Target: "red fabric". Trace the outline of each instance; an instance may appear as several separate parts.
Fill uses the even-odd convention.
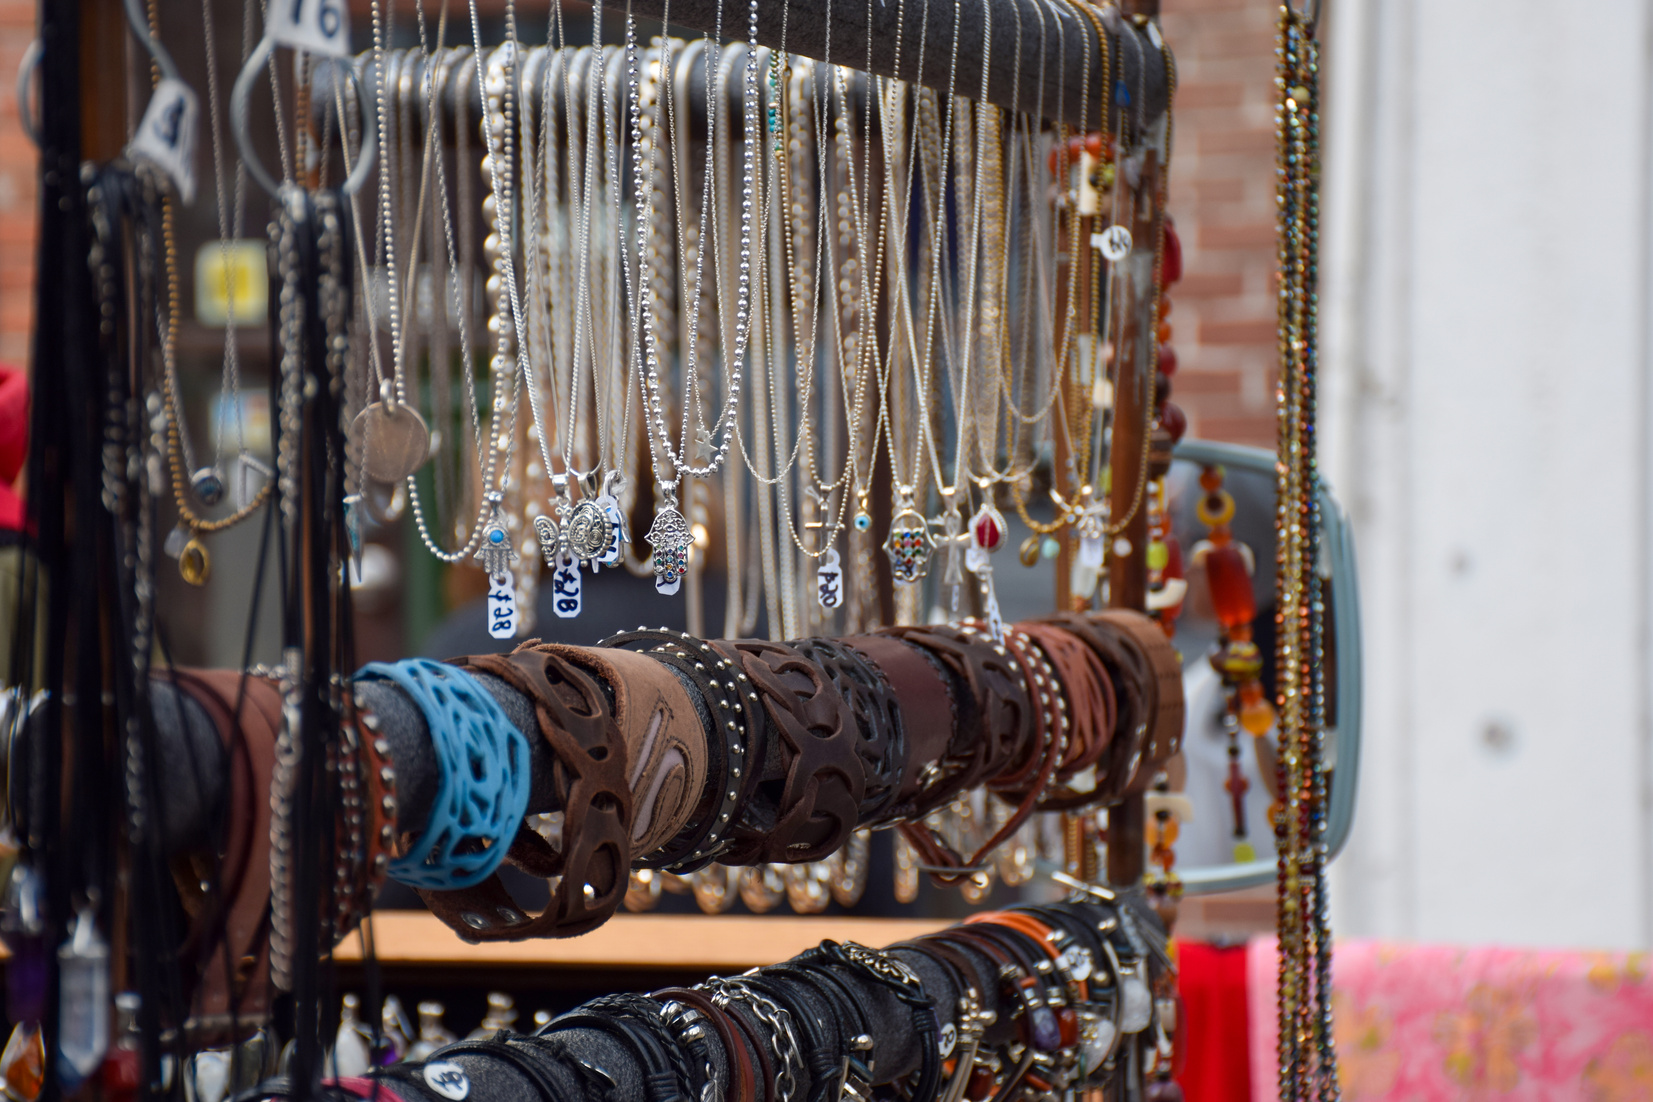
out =
[[[27,455],[28,401],[29,397],[27,376],[22,370],[14,367],[0,366],[0,529],[19,531],[24,528],[24,504],[12,486],[21,470]]]
[[[1246,949],[1244,945],[1225,948],[1192,941],[1177,942],[1178,980],[1182,1001],[1181,1044],[1184,1052],[1183,1067],[1178,1079],[1187,1102],[1252,1102],[1246,981]]]

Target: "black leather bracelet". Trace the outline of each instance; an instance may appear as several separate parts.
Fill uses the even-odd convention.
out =
[[[905,964],[887,953],[851,942],[839,943],[829,939],[822,942],[817,948],[800,955],[800,960],[817,966],[830,964],[842,969],[852,976],[890,991],[910,1009],[912,1027],[919,1050],[921,1062],[910,1096],[911,1102],[934,1102],[941,1079],[940,1030],[933,997],[926,993],[918,976]]]
[[[515,1046],[510,1042],[518,1036],[509,1030],[502,1030],[493,1037],[483,1040],[466,1040],[444,1047],[439,1054],[441,1059],[446,1060],[456,1055],[466,1055],[495,1060],[510,1065],[533,1083],[542,1096],[542,1102],[557,1102],[565,1091],[564,1087],[551,1079],[540,1062],[546,1054]]]
[[[647,1102],[692,1102],[683,1077],[668,1055],[665,1046],[643,1026],[623,1015],[605,1011],[602,998],[554,1019],[539,1031],[539,1036],[548,1037],[571,1029],[586,1029],[601,1032],[621,1042],[634,1056],[646,1093]]]

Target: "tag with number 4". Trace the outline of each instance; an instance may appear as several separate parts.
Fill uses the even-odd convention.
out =
[[[266,18],[266,35],[275,42],[317,55],[344,58],[350,57],[348,18],[344,0],[269,0]]]
[[[163,79],[155,87],[142,120],[128,147],[130,158],[151,162],[173,181],[181,201],[186,205],[192,202],[196,191],[195,158],[199,110],[197,97],[191,88],[181,80]]]

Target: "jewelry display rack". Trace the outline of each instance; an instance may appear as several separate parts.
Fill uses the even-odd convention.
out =
[[[870,1102],[885,1087],[920,1102],[1010,1102],[1086,1091],[1111,1102],[1171,1102],[1178,1025],[1167,914],[1175,915],[1169,859],[1164,878],[1145,876],[1150,840],[1146,792],[1182,743],[1182,669],[1160,625],[1149,618],[1149,485],[1168,474],[1173,443],[1155,403],[1166,245],[1165,173],[1176,71],[1155,22],[1159,0],[1124,0],[1121,8],[1044,4],[1040,0],[880,0],[751,2],[750,41],[1075,128],[1074,150],[1110,145],[1108,105],[1128,104],[1137,121],[1130,170],[1119,166],[1114,215],[1137,243],[1118,259],[1108,300],[1117,322],[1107,466],[1112,480],[1092,479],[1088,404],[1084,437],[1053,418],[1051,490],[1063,512],[1056,531],[1054,613],[1049,621],[1007,625],[1000,622],[989,565],[982,620],[777,643],[703,640],[684,633],[632,632],[596,648],[525,645],[511,654],[338,668],[351,655],[343,363],[352,266],[345,194],[316,187],[322,170],[306,164],[278,188],[259,166],[252,174],[275,198],[280,300],[271,314],[272,336],[289,359],[271,364],[279,391],[283,667],[275,674],[152,669],[154,592],[64,594],[82,576],[103,582],[149,564],[154,503],[134,493],[142,464],[120,464],[123,426],[102,425],[79,390],[121,409],[135,424],[146,396],[144,293],[118,300],[112,287],[126,272],[82,260],[129,243],[137,257],[160,240],[160,218],[121,222],[138,192],[107,167],[128,149],[129,109],[146,81],[138,52],[125,32],[143,26],[138,0],[87,0],[41,6],[39,143],[42,161],[36,376],[53,381],[34,418],[33,486],[62,490],[41,496],[39,557],[60,589],[51,595],[45,682],[57,689],[12,733],[10,781],[46,920],[30,950],[55,951],[64,976],[41,980],[38,1042],[54,1058],[67,1051],[64,1035],[91,1037],[82,1056],[112,1031],[62,1013],[93,1004],[107,1016],[107,991],[87,993],[102,958],[106,985],[112,956],[122,979],[186,1009],[165,1023],[159,1005],[130,1003],[116,1032],[132,1055],[127,1097],[159,1097],[196,1074],[194,1056],[164,1064],[162,1045],[219,1045],[234,1080],[246,992],[263,984],[253,1011],[292,1022],[290,1052],[260,1053],[254,1080],[234,1099],[390,1098],[390,1101],[645,1098],[648,1102]],[[390,967],[515,967],[544,961],[556,943],[498,944],[526,937],[573,937],[594,930],[616,911],[635,857],[639,868],[697,872],[714,860],[752,867],[823,860],[859,827],[900,823],[938,883],[959,884],[1038,806],[1039,811],[1108,803],[1104,826],[1094,814],[1063,819],[1064,868],[1044,871],[1074,893],[1061,904],[1019,905],[940,930],[939,923],[839,925],[890,951],[830,939],[778,963],[801,946],[768,942],[730,923],[724,935],[740,950],[673,956],[670,948],[642,954],[660,966],[768,965],[697,989],[608,996],[550,1022],[531,1039],[503,1030],[378,1075],[325,1075],[335,963],[359,969],[377,1002],[377,960]],[[98,945],[93,915],[101,904],[61,870],[68,866],[60,822],[86,796],[63,777],[93,777],[93,798],[124,793],[127,834],[97,855],[112,868],[141,854],[140,893],[118,902],[138,918]],[[1054,218],[1068,251],[1053,263],[1055,316],[1078,316],[1102,297],[1090,249],[1105,254],[1099,183]],[[993,785],[1018,816],[973,858],[952,851],[925,818],[965,790]],[[724,385],[734,410],[751,306],[747,277],[758,122],[756,49],[747,54],[738,336]],[[675,493],[688,464],[673,455],[674,481],[655,458],[656,584],[686,575],[691,533]],[[743,41],[747,15],[714,0],[635,0],[626,13]],[[509,93],[496,122],[480,51],[469,85],[480,92],[493,241],[510,240],[515,192],[502,184],[491,126],[513,126]],[[444,561],[468,559],[474,543],[490,579],[506,576],[517,553],[499,515],[507,475],[485,494],[472,542]],[[1121,518],[1105,525],[1108,611],[1069,589],[1080,552],[1079,515]],[[416,888],[435,915],[401,917],[353,937],[387,873]],[[509,244],[492,319],[506,376],[513,338],[527,363]],[[952,561],[978,532],[961,532],[955,494],[972,502],[963,458],[944,490],[940,454],[930,441]],[[670,455],[650,317],[639,328],[640,391]],[[527,916],[494,875],[507,852],[517,868],[545,881],[552,903]],[[657,938],[663,918],[629,918],[582,965],[612,970],[624,961],[625,940]],[[373,142],[370,104],[358,85],[361,134],[338,130],[354,186],[367,177]],[[267,35],[236,83],[233,127],[248,161],[246,94],[277,40]],[[638,213],[643,185],[637,49],[629,23],[630,128]],[[618,538],[619,519],[588,556],[535,525],[549,567],[562,553],[577,571]],[[294,116],[314,118],[346,97],[338,86],[304,85]],[[46,1102],[93,1073],[61,1063],[42,1072]],[[993,500],[995,478],[979,483],[995,551],[1006,533]],[[138,353],[130,380],[105,354],[130,338]],[[460,951],[434,942],[438,919],[465,940],[491,943]],[[219,867],[167,866],[181,849],[204,849]],[[1092,703],[1071,737],[1066,692]],[[925,501],[896,509],[918,517],[915,539],[927,542]],[[100,303],[101,333],[69,304]],[[1315,1027],[1326,1031],[1319,1068],[1332,1066],[1328,1009]],[[1296,424],[1312,448],[1312,377],[1304,387],[1310,419]],[[655,786],[633,805],[647,761]],[[131,795],[166,788],[162,807]],[[527,815],[562,815],[543,833]],[[551,456],[533,410],[547,480]],[[924,201],[945,210],[950,183]],[[1304,774],[1305,804],[1324,776]],[[618,139],[610,179],[624,180]],[[208,883],[231,868],[235,887]],[[1299,1000],[1306,1032],[1313,994]],[[13,968],[35,959],[14,954]]]

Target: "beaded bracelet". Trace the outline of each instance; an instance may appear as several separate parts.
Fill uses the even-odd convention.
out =
[[[390,863],[389,876],[412,887],[443,890],[475,886],[493,873],[502,862],[527,808],[530,780],[528,743],[491,695],[475,678],[456,667],[417,657],[394,663],[371,663],[358,672],[357,679],[390,680],[406,691],[424,716],[440,767],[439,787],[423,832],[403,856]]]

